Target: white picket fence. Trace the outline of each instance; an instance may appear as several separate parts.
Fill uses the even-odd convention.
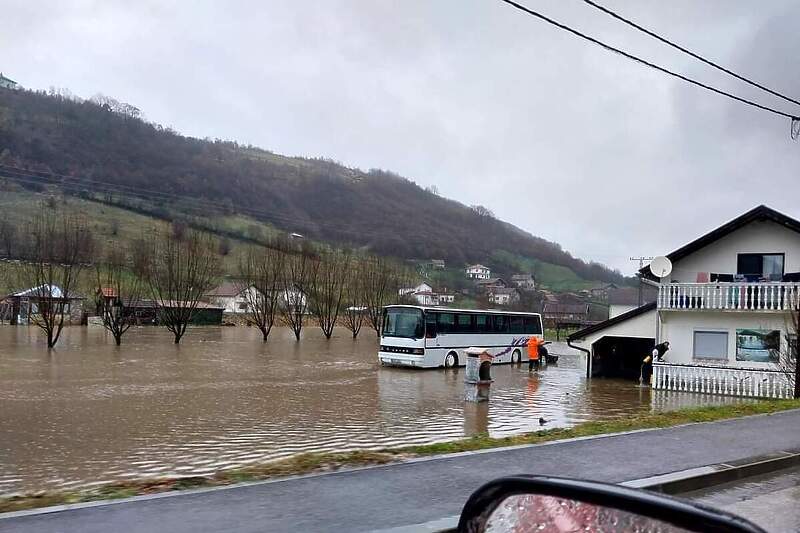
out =
[[[660,286],[657,299],[659,310],[700,310],[704,309],[744,311],[789,311],[797,308],[800,303],[800,284],[788,282],[771,282],[747,283],[743,282],[725,283],[665,283]]]
[[[793,392],[788,376],[784,373],[776,370],[744,369],[698,365],[688,365],[653,363],[652,385],[654,389],[747,397],[770,398],[792,398]]]

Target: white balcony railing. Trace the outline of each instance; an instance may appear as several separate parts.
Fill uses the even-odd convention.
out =
[[[744,369],[698,365],[687,365],[663,363],[653,363],[652,385],[654,389],[734,396],[766,398],[791,398],[793,393],[789,378],[785,373],[776,370]]]
[[[658,308],[662,310],[704,310],[763,311],[789,311],[797,308],[800,301],[800,283],[780,282],[734,282],[732,283],[668,283],[660,285],[657,301]]]

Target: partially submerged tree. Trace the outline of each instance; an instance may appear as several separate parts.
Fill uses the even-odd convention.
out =
[[[17,270],[18,284],[22,287],[28,303],[28,314],[30,322],[42,330],[46,334],[48,348],[54,348],[64,327],[66,317],[72,310],[71,305],[75,298],[74,290],[78,283],[82,271],[91,262],[93,251],[93,240],[84,219],[58,211],[42,203],[40,215],[31,222],[31,232],[25,253],[26,259],[19,264]]]
[[[310,287],[314,282],[318,261],[309,251],[304,250],[292,253],[287,256],[282,291],[281,314],[283,323],[291,329],[297,340],[299,340],[308,308]]]
[[[353,339],[357,338],[366,318],[365,292],[364,273],[363,261],[353,260],[346,278],[346,284],[344,294],[344,299],[343,322],[346,328],[351,331]]]
[[[250,248],[247,253],[240,257],[238,272],[237,288],[245,298],[248,306],[247,313],[247,321],[261,331],[263,339],[266,343],[269,334],[275,322],[283,295],[285,274],[286,254],[282,251],[269,248]]]
[[[394,264],[384,257],[372,257],[364,262],[363,278],[364,288],[364,303],[366,307],[366,317],[368,325],[375,330],[377,336],[380,337],[383,307],[397,301],[399,285],[400,271]]]
[[[350,255],[339,252],[330,252],[321,256],[316,269],[313,281],[309,286],[310,308],[316,319],[319,326],[326,338],[330,339],[342,308],[342,304],[344,300],[347,278],[351,262]]]
[[[121,345],[122,337],[136,321],[135,312],[144,292],[145,285],[141,277],[134,272],[132,259],[125,252],[118,249],[111,249],[103,261],[98,261],[95,266],[96,280],[96,291],[98,307],[104,326],[113,336],[117,346]]]
[[[178,344],[194,316],[203,296],[214,287],[220,274],[220,262],[215,250],[215,243],[209,236],[188,229],[184,234],[177,236],[173,233],[161,236],[154,241],[152,260],[149,265],[146,277],[150,292],[158,307],[158,321],[174,334],[174,342]]]

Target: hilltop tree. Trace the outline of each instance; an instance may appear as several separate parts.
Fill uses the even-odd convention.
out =
[[[206,235],[188,229],[180,238],[173,234],[161,236],[155,240],[146,278],[150,292],[159,309],[158,319],[174,336],[175,345],[179,343],[195,314],[202,297],[214,287],[220,275],[220,265],[219,258],[215,251],[214,241]]]

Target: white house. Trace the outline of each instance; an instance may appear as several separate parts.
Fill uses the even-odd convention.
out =
[[[657,291],[654,287],[646,285],[640,288],[636,287],[623,287],[608,289],[607,298],[609,311],[608,318],[612,318],[632,310],[638,307],[641,295],[642,304],[651,302],[656,300]]]
[[[494,288],[487,291],[487,298],[489,303],[502,306],[509,305],[518,301],[519,299],[519,294],[516,288],[512,288],[498,287],[499,288]]]
[[[525,291],[530,291],[535,290],[535,280],[533,275],[529,273],[524,273],[522,274],[515,274],[511,276],[511,283],[519,289]]]
[[[223,308],[225,313],[246,313],[249,309],[249,302],[254,301],[251,295],[257,290],[253,287],[244,288],[239,284],[229,281],[225,281],[205,295],[211,303]]]
[[[465,271],[467,279],[485,280],[491,278],[491,270],[487,267],[480,264],[470,265],[471,266],[466,267]]]
[[[0,71],[0,88],[13,89],[19,89],[20,87],[18,83],[11,79],[6,77]]]
[[[639,273],[659,287],[656,300],[574,333],[567,339],[591,353],[587,370],[590,374],[638,378],[642,362],[656,343],[670,342],[663,361],[653,363],[652,387],[659,389],[758,397],[787,397],[793,394],[787,355],[797,336],[792,323],[792,313],[800,302],[800,221],[761,205],[666,255],[672,261],[672,273],[659,281],[646,267]]]
[[[399,296],[407,296],[413,298],[419,305],[428,306],[437,306],[446,303],[450,303],[454,302],[454,295],[444,290],[439,292],[435,291],[432,286],[426,283],[421,283],[415,287],[409,287],[398,289]]]

